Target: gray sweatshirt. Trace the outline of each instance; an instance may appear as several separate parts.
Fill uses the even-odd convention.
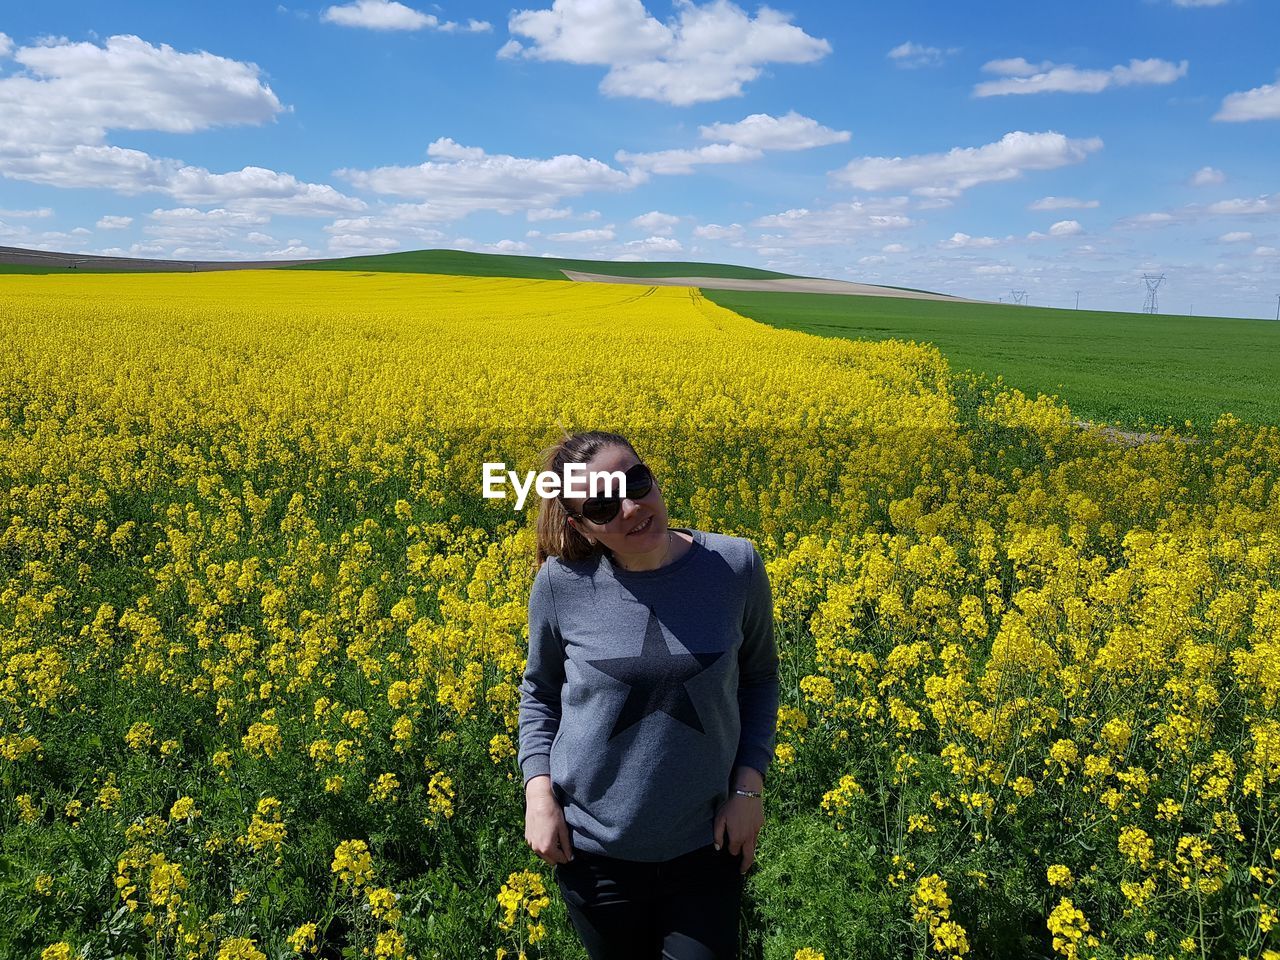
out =
[[[744,764],[765,774],[774,750],[779,694],[771,589],[763,563],[751,540],[679,527],[695,539],[685,555],[657,570],[628,572],[601,555],[575,564],[551,557],[541,567],[532,586],[529,603],[529,654],[521,690],[518,761],[525,780],[547,773],[570,830],[572,847],[623,859],[654,862],[670,859],[711,843],[716,809],[731,794],[733,769]]]

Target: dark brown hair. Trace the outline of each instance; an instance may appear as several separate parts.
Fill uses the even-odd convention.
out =
[[[558,557],[568,562],[581,561],[609,550],[603,544],[590,542],[569,524],[569,514],[560,498],[540,498],[536,524],[536,557],[533,567],[535,575],[548,557]],[[617,433],[601,431],[588,431],[572,434],[566,433],[563,439],[541,453],[542,469],[562,476],[565,465],[571,463],[587,463],[606,446],[624,447],[639,459],[639,455],[627,438]]]

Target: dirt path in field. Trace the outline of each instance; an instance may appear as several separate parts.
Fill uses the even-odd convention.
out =
[[[835,280],[812,278],[750,279],[738,278],[690,277],[668,277],[660,278],[615,276],[562,270],[568,279],[581,282],[632,284],[651,286],[687,286],[707,289],[764,292],[820,293],[865,296],[878,296],[910,299],[973,303],[982,302],[947,295]]]
[[[1152,442],[1158,442],[1163,439],[1161,434],[1153,432],[1144,433],[1131,431],[1104,425],[1099,426],[1084,420],[1074,420],[1075,424],[1081,428],[1095,430],[1109,440],[1131,446]],[[1184,437],[1178,436],[1177,440],[1193,444],[1199,441],[1194,437]]]

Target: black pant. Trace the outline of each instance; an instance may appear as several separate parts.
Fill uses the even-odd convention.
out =
[[[555,880],[565,900],[571,920],[592,960],[738,960],[739,919],[744,877],[740,872],[742,855],[730,853],[727,843],[718,851],[710,844],[674,859],[657,863],[623,860],[576,849],[573,861],[554,866]]]

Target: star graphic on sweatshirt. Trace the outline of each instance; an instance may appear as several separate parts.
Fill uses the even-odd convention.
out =
[[[696,708],[685,686],[686,682],[723,656],[724,652],[671,654],[656,614],[650,608],[641,653],[637,656],[588,660],[589,664],[630,687],[627,698],[609,736],[609,741],[650,714],[661,711],[701,733],[705,733]]]

